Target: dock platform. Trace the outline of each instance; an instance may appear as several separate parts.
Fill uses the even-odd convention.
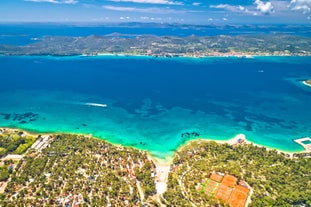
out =
[[[311,152],[311,138],[309,137],[304,137],[302,138],[294,139],[293,141],[300,145],[304,147],[307,152]]]

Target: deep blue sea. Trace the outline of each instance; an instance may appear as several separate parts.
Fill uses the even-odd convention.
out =
[[[201,137],[219,140],[225,140],[243,132],[249,140],[262,145],[287,151],[301,151],[301,147],[293,142],[292,139],[305,136],[311,136],[311,88],[302,84],[303,80],[311,78],[311,57],[269,57],[241,58],[163,58],[141,57],[119,57],[113,56],[93,57],[7,57],[1,56],[0,61],[1,80],[0,85],[0,126],[15,127],[38,132],[67,132],[91,134],[114,143],[146,149],[159,158],[169,156],[182,144],[189,140]],[[97,104],[108,104],[104,107]]]
[[[175,150],[186,141],[202,137],[218,140],[225,140],[243,132],[249,140],[262,145],[287,151],[299,151],[303,149],[291,140],[300,137],[311,136],[311,88],[302,84],[303,79],[311,79],[311,57],[257,57],[249,59],[245,58],[167,58],[106,56],[102,57],[52,57],[47,56],[37,57],[10,57],[0,56],[0,126],[21,128],[37,132],[67,132],[89,134],[116,143],[148,150],[155,156],[162,158],[172,155]],[[144,34],[179,36],[199,35],[198,36],[284,33],[311,37],[310,26],[258,25],[232,26],[203,26],[149,25],[125,25],[96,26],[44,24],[0,24],[0,44],[25,45],[38,41],[45,36],[73,36],[106,35],[113,33],[120,33],[126,36]]]

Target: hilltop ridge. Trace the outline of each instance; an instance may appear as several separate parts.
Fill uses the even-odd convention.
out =
[[[9,45],[0,45],[0,55],[42,55],[63,56],[86,55],[98,55],[103,54],[128,55],[133,56],[137,55],[173,57],[185,56],[190,57],[221,56],[250,56],[254,55],[263,56],[311,56],[311,38],[285,34],[261,34],[239,35],[235,36],[229,35],[207,36],[197,36],[193,35],[185,37],[173,36],[138,35],[114,33],[109,35],[101,35],[79,36],[75,37],[69,36],[46,36],[31,44],[21,46]]]

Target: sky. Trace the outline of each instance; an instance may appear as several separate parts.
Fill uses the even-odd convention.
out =
[[[311,24],[311,0],[0,0],[0,22],[96,22],[147,22],[170,23],[199,24],[212,24],[249,23],[272,24],[276,23],[285,24]]]

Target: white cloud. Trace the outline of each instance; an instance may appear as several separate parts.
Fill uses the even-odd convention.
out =
[[[311,0],[291,0],[289,7],[291,8],[291,10],[297,11],[301,11],[304,13],[302,14],[307,14],[311,12]]]
[[[177,10],[165,8],[159,8],[155,7],[147,8],[127,7],[121,7],[108,5],[106,6],[102,6],[102,8],[109,10],[117,11],[134,12],[148,13],[159,14],[181,14],[186,12],[182,10]]]
[[[286,6],[288,3],[287,4],[285,0],[273,0],[265,2],[261,0],[254,0],[254,3],[250,5],[234,5],[226,4],[210,5],[210,8],[226,10],[237,14],[247,14],[257,16],[261,15],[265,15],[273,13],[275,13],[275,8],[278,9],[278,14],[282,13],[287,10],[288,12],[288,8]],[[304,0],[307,1],[311,1],[311,0]]]
[[[63,4],[75,4],[79,2],[76,0],[25,0],[23,1],[34,2],[44,2],[48,3]]]
[[[247,14],[256,16],[260,15],[273,13],[275,12],[274,8],[274,4],[281,7],[284,10],[283,5],[287,5],[284,3],[278,3],[280,2],[284,2],[281,0],[273,0],[273,4],[270,2],[264,2],[260,0],[254,0],[254,4],[252,5],[236,5],[224,4],[214,5],[210,5],[210,8],[218,9],[222,9],[228,11],[238,14]]]
[[[162,21],[163,19],[164,18],[158,17],[153,17],[145,16],[141,16],[140,19],[146,21],[151,20]]]
[[[223,9],[230,11],[236,12],[240,11],[244,11],[246,10],[245,7],[241,6],[242,5],[235,6],[227,4],[221,4],[217,5],[211,5],[210,8]]]
[[[258,6],[256,7],[261,13],[266,14],[274,13],[274,8],[271,2],[266,2],[266,3],[260,0],[255,0],[254,4]]]
[[[136,9],[137,8],[131,7],[124,7],[110,6],[103,6],[104,9],[116,11],[135,11]]]
[[[111,0],[109,1],[118,2],[127,2],[138,3],[153,4],[159,4],[174,5],[183,5],[183,3],[182,2],[178,2],[167,0]]]
[[[43,2],[54,3],[58,3],[58,1],[56,0],[26,0],[24,1],[33,2]]]
[[[149,20],[151,18],[146,16],[141,16],[140,19],[143,20]]]
[[[202,4],[199,2],[193,2],[192,5],[195,6],[200,6]]]
[[[79,2],[76,0],[64,0],[63,3],[68,4],[75,4]]]

